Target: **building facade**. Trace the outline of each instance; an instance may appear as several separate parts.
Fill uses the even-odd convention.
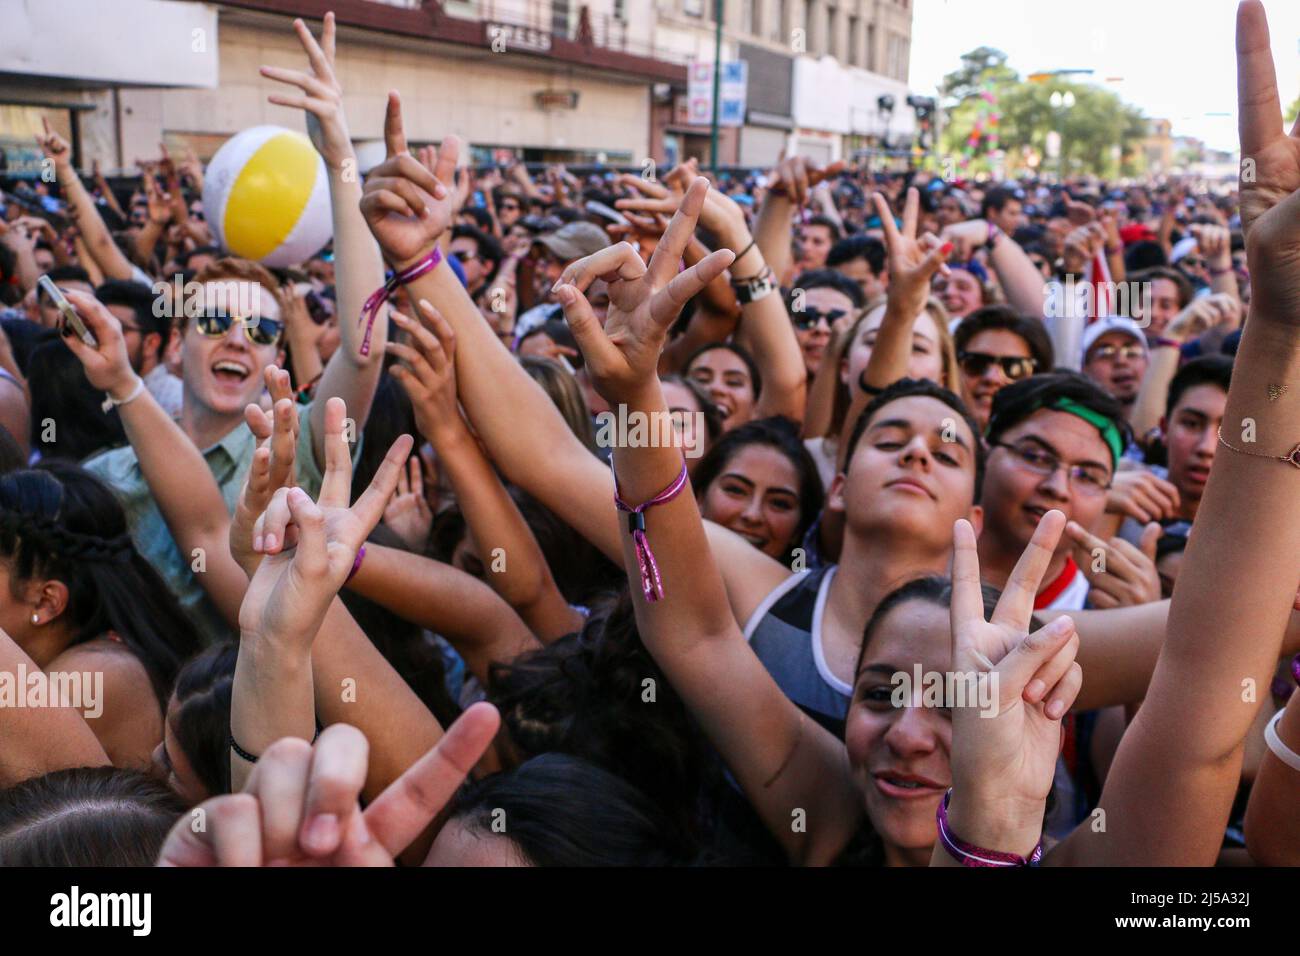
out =
[[[107,172],[132,169],[136,158],[157,156],[159,142],[208,158],[227,137],[252,125],[273,124],[303,130],[303,112],[273,105],[266,98],[287,88],[259,75],[262,64],[304,70],[304,55],[290,24],[300,15],[318,32],[320,15],[332,8],[338,23],[338,68],[350,127],[363,162],[381,157],[386,92],[400,90],[408,139],[414,144],[440,141],[449,132],[463,137],[477,163],[513,157],[541,161],[639,163],[650,154],[655,88],[685,86],[685,67],[659,56],[653,44],[655,13],[646,0],[372,0],[113,0],[12,0],[19,7],[0,39],[0,142],[12,171],[39,159],[33,139],[44,117],[72,140],[80,168],[98,161]]]
[[[744,125],[722,130],[719,147],[719,163],[752,166],[771,165],[784,149],[788,155],[802,154],[826,162],[851,156],[859,150],[909,146],[916,131],[916,116],[907,102],[912,20],[912,0],[722,0],[722,60],[746,60],[750,74]],[[655,43],[675,59],[713,61],[718,0],[659,0]],[[691,124],[679,90],[664,137],[670,145],[677,139],[684,154],[706,157],[709,128]]]

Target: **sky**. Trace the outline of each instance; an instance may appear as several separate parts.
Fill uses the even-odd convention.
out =
[[[960,55],[983,44],[1008,53],[1008,65],[1021,75],[1063,69],[1093,69],[1093,76],[1073,78],[1102,84],[1150,116],[1171,119],[1174,134],[1198,137],[1214,148],[1236,150],[1235,0],[914,0],[910,84],[913,91],[932,93],[945,75],[960,66]],[[1300,3],[1295,0],[1265,0],[1281,99],[1284,107],[1300,95]]]

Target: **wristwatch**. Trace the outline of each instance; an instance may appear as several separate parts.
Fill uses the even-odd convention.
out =
[[[770,267],[765,267],[761,272],[754,276],[745,278],[732,278],[731,284],[739,303],[745,305],[759,301],[772,293],[775,289],[773,273]]]

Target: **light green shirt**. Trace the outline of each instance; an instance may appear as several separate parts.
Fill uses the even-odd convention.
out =
[[[141,470],[134,448],[128,445],[99,454],[85,462],[85,467],[112,487],[121,502],[136,547],[163,578],[196,628],[203,645],[237,637],[199,584],[195,569],[204,567],[197,555],[182,556]],[[244,422],[203,453],[222,493],[228,512],[233,514],[258,442]],[[295,464],[297,484],[317,499],[323,477],[315,461],[310,406],[299,406],[300,429]]]

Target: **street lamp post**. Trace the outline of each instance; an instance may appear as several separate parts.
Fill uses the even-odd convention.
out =
[[[1072,91],[1067,90],[1063,92],[1058,90],[1052,93],[1049,102],[1057,114],[1057,127],[1063,126],[1064,113],[1075,105],[1076,100]],[[1057,130],[1060,138],[1059,177],[1062,183],[1066,181],[1067,169],[1067,157],[1064,138]]]
[[[723,24],[724,0],[715,0],[714,10],[715,28],[715,59],[714,64],[710,153],[710,167],[716,176],[718,167],[720,97],[721,55]]]

